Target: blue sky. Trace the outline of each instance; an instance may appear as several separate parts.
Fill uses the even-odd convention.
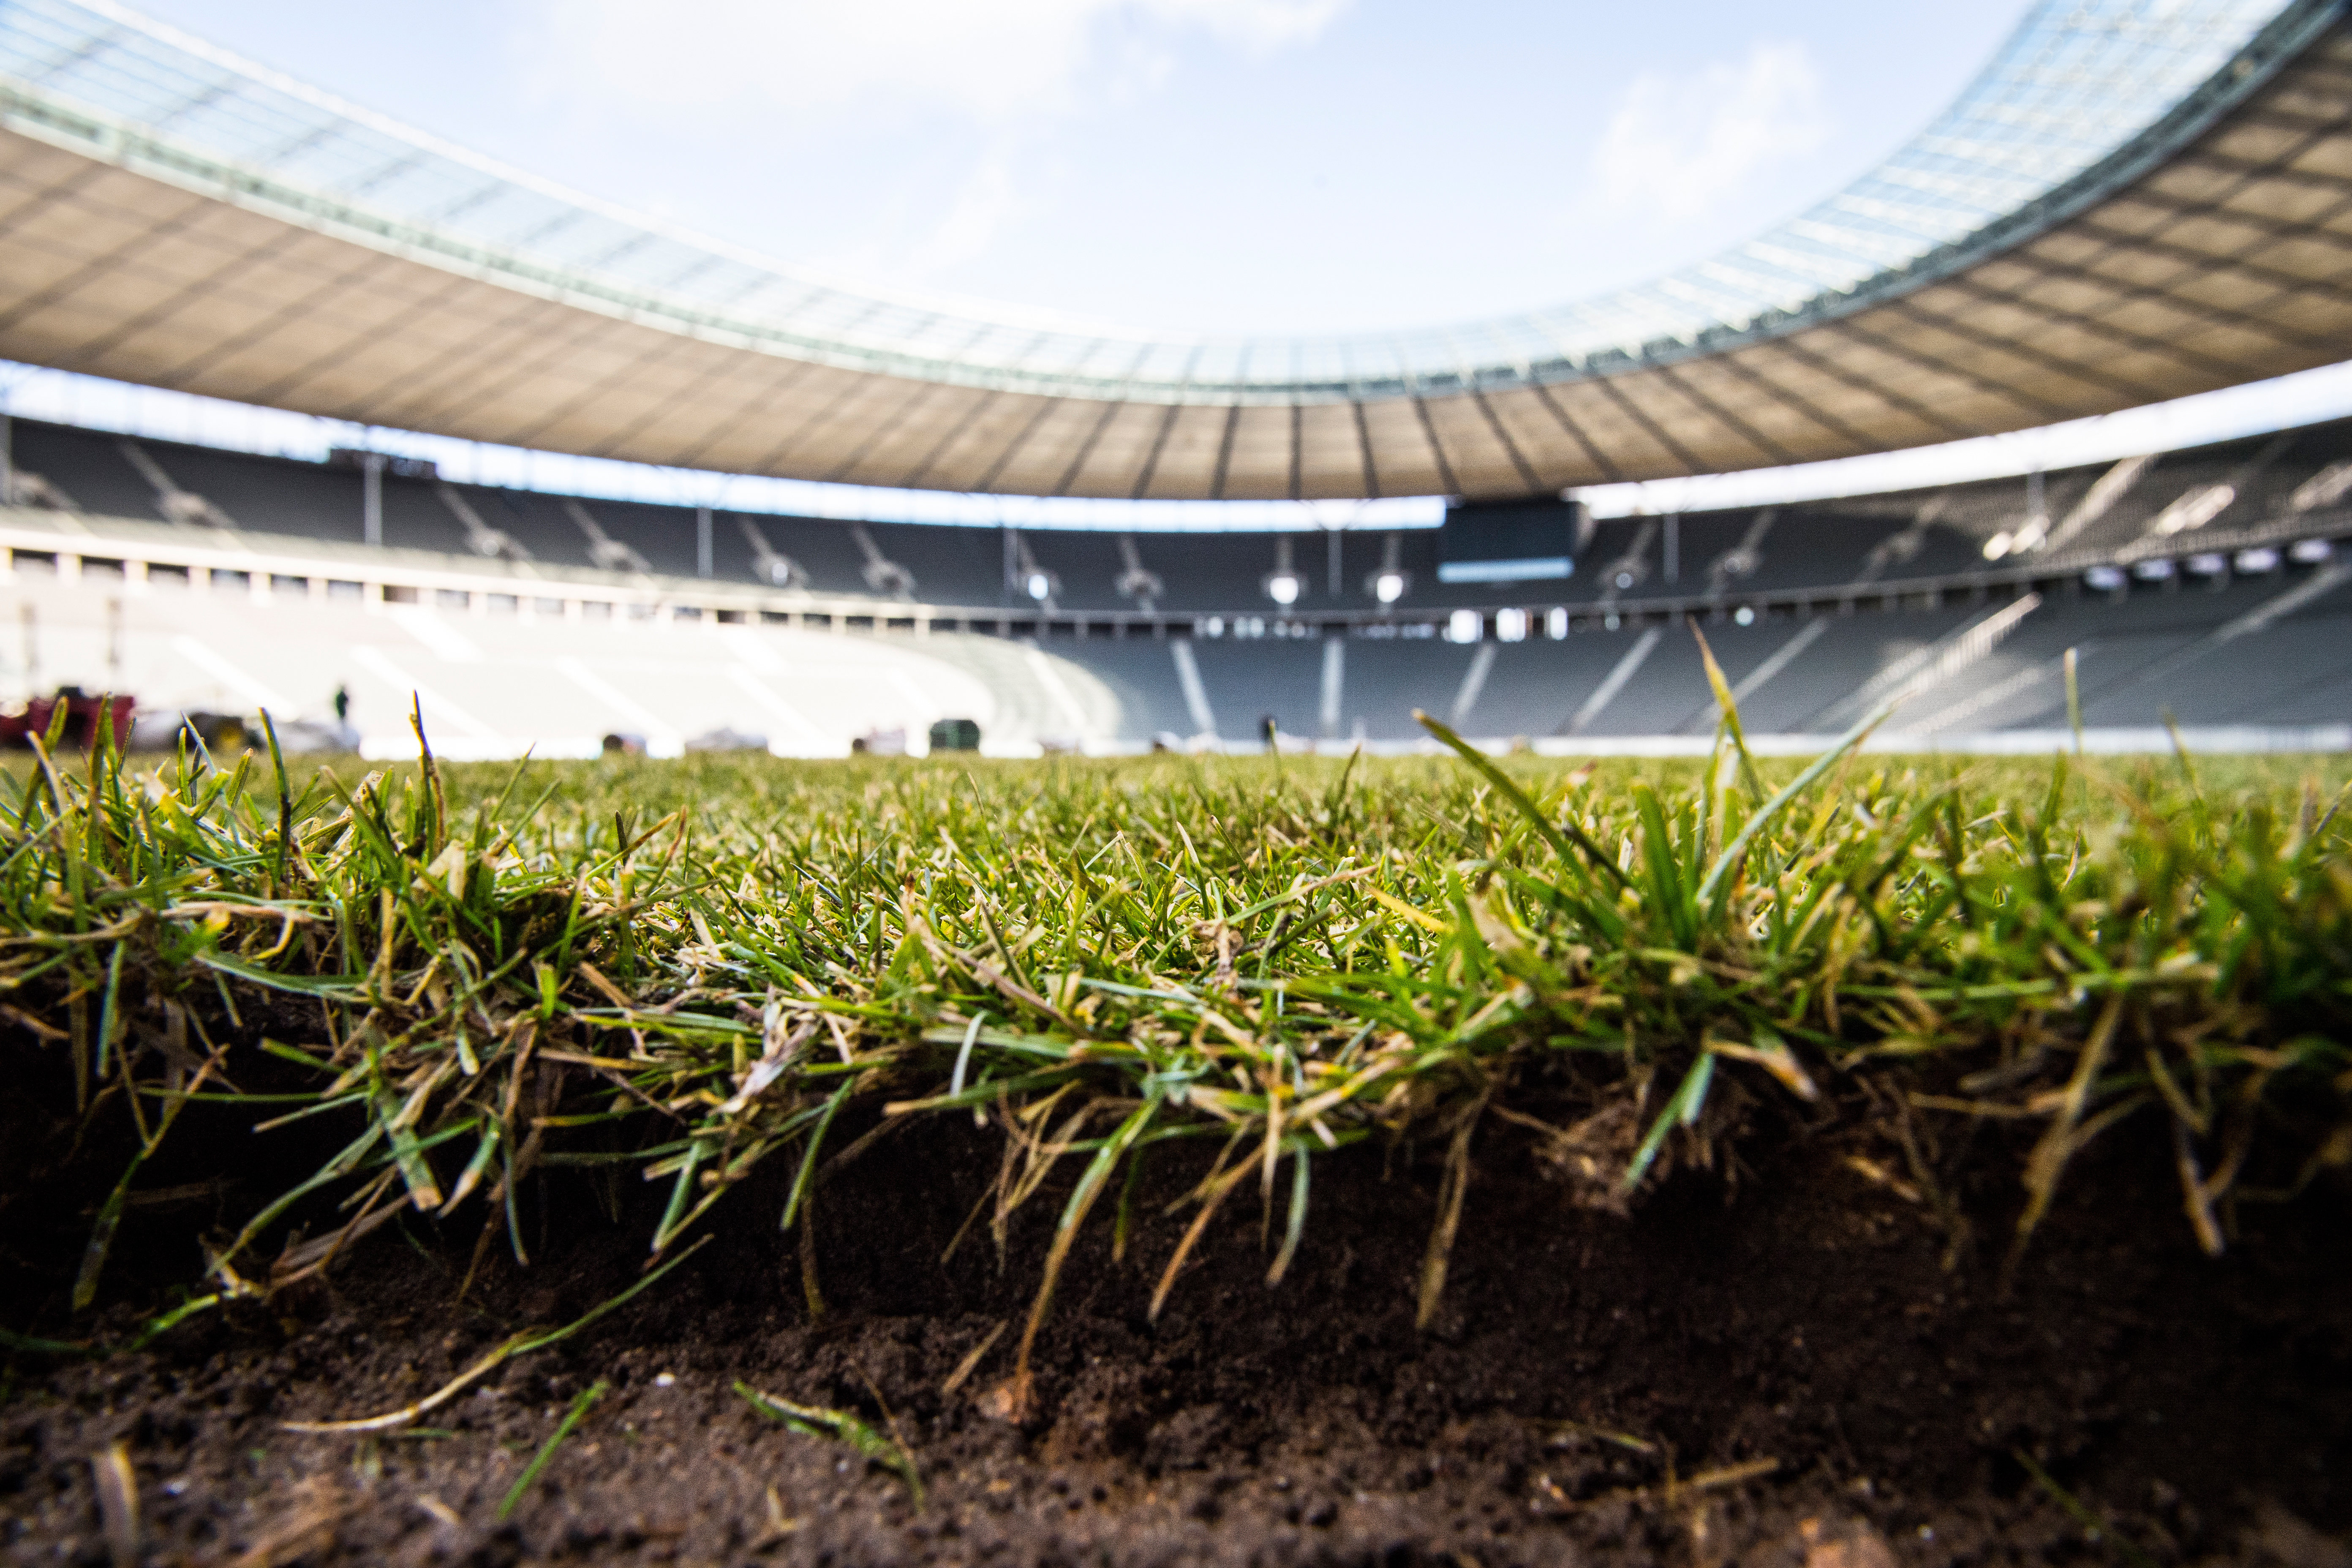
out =
[[[1942,5],[1792,0],[1781,5],[1407,4],[1393,0],[414,0],[400,7],[286,0],[138,0],[153,16],[341,95],[538,174],[847,280],[908,286],[1170,331],[1304,331],[1411,326],[1538,306],[1637,280],[1737,241],[1835,188],[1898,145],[1958,92],[2024,11],[2022,0]]]

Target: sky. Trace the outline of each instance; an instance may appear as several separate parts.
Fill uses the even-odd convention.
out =
[[[576,189],[845,280],[1052,310],[1086,320],[1183,333],[1361,331],[1468,320],[1559,302],[1642,279],[1724,247],[1831,193],[1899,145],[1958,93],[2024,12],[2024,1],[1790,0],[1769,7],[1702,0],[1669,6],[1551,0],[1437,5],[1389,0],[414,0],[396,7],[293,0],[137,0],[158,18],[367,107]]]

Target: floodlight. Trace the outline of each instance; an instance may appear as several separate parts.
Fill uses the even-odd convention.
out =
[[[1756,622],[1757,615],[1752,606],[1741,605],[1735,611],[1732,618],[1736,625],[1744,627],[1751,626]]]
[[[2176,574],[2175,563],[2168,559],[2158,558],[2137,562],[2133,568],[2133,574],[2143,581],[2160,582],[2171,579]]]
[[[1006,584],[1010,589],[1028,598],[1049,615],[1057,611],[1056,600],[1064,585],[1058,574],[1038,561],[1026,536],[1020,530],[1009,527],[1003,530]]]
[[[2086,569],[2084,574],[2084,584],[2095,591],[2109,592],[2120,590],[2126,586],[2127,579],[2122,569],[2112,565],[2096,565]]]
[[[1570,634],[1570,616],[1566,607],[1555,606],[1548,612],[1546,622],[1547,636],[1553,640],[1564,640]]]
[[[2323,539],[2306,539],[2294,542],[2288,551],[2289,559],[2300,564],[2315,564],[2328,560],[2333,552],[2331,542]]]
[[[870,535],[863,522],[851,524],[850,534],[866,561],[859,573],[869,590],[876,594],[901,599],[911,598],[916,589],[916,581],[910,571],[902,564],[887,557]]]
[[[1982,547],[1983,557],[1989,561],[1998,561],[2010,552],[2012,536],[2006,531],[1997,532],[1986,540]]]
[[[2247,574],[2263,574],[2276,570],[2280,563],[2281,556],[2276,549],[2266,547],[2253,547],[2240,551],[2234,558],[2234,566],[2238,572]]]
[[[1163,579],[1144,566],[1133,536],[1122,534],[1118,541],[1124,568],[1115,583],[1115,590],[1120,597],[1134,601],[1139,609],[1149,612],[1155,608],[1157,600],[1165,595]]]
[[[1477,610],[1459,609],[1453,612],[1449,617],[1445,634],[1447,640],[1458,644],[1468,644],[1481,641],[1484,630],[1484,618]]]
[[[1276,558],[1274,570],[1261,580],[1262,590],[1276,605],[1286,607],[1297,603],[1306,591],[1306,581],[1295,567],[1292,541],[1286,534],[1276,538]]]
[[[2210,578],[2221,576],[2228,572],[2228,562],[2225,556],[2217,552],[2204,552],[2193,556],[2187,562],[2187,569],[2193,575]]]
[[[1365,587],[1382,606],[1391,606],[1399,602],[1411,588],[1412,578],[1401,565],[1402,533],[1392,531],[1384,539],[1381,565],[1365,578]]]
[[[1516,643],[1526,639],[1528,631],[1529,616],[1524,609],[1506,608],[1495,612],[1495,631],[1497,641]]]

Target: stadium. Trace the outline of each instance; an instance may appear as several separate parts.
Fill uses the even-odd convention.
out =
[[[851,285],[579,193],[361,107],[106,0],[0,0],[0,737],[7,740],[0,1052],[25,1088],[0,1122],[0,1486],[12,1561],[1802,1562],[2183,1561],[2315,1565],[2352,1561],[2352,1336],[2340,1240],[2352,1163],[2352,846],[2339,819],[2352,728],[2352,21],[2340,0],[2039,0],[1952,103],[1857,178],[1728,251],[1548,310],[1361,334],[1161,334]]]

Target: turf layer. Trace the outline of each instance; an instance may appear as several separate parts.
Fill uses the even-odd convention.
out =
[[[1452,1172],[1416,1287],[1421,1321],[1438,1310],[1472,1148],[1497,1124],[1531,1130],[1576,1204],[1622,1210],[1675,1167],[1727,1159],[1753,1106],[1858,1092],[1877,1106],[1905,1153],[1881,1173],[1942,1215],[1956,1248],[1972,1240],[1920,1148],[1923,1123],[2018,1122],[2032,1129],[2012,1255],[2059,1197],[2066,1165],[2090,1142],[2135,1119],[2168,1126],[2177,1222],[2218,1254],[2242,1204],[2283,1198],[2352,1156],[2352,872],[2339,766],[1896,763],[1833,752],[1802,771],[1753,764],[1731,731],[1706,765],[1561,767],[1528,760],[1053,762],[1045,764],[679,763],[321,772],[296,787],[275,753],[141,766],[106,751],[8,774],[0,890],[5,1017],[70,1069],[73,1158],[129,1140],[63,1299],[34,1302],[15,1332],[67,1341],[104,1282],[113,1233],[192,1105],[249,1110],[257,1136],[327,1134],[324,1161],[205,1243],[205,1287],[181,1316],[303,1280],[399,1214],[479,1215],[480,1245],[529,1258],[516,1198],[535,1173],[568,1169],[659,1185],[667,1196],[644,1241],[658,1263],[718,1223],[797,1226],[832,1173],[924,1120],[955,1116],[997,1128],[1003,1165],[971,1222],[995,1234],[1048,1189],[1059,1215],[1004,1400],[1024,1407],[1029,1350],[1080,1228],[1105,1224],[1124,1246],[1146,1162],[1175,1142],[1213,1149],[1152,1311],[1230,1194],[1248,1187],[1268,1217],[1268,1281],[1279,1283],[1313,1221],[1318,1163],[1356,1142],[1434,1142]],[[774,1214],[730,1210],[731,1191],[780,1162],[793,1173]],[[849,1111],[879,1112],[856,1142],[843,1139]]]
[[[721,760],[289,773],[278,757],[37,757],[0,795],[0,1042],[16,1092],[0,1110],[9,1364],[56,1368],[47,1396],[77,1409],[176,1344],[220,1377],[257,1333],[300,1344],[327,1300],[361,1301],[391,1324],[457,1311],[498,1331],[412,1344],[394,1375],[352,1364],[334,1397],[189,1426],[193,1452],[261,1420],[309,1440],[371,1445],[476,1426],[474,1404],[534,1367],[580,1366],[510,1476],[465,1514],[506,1519],[577,1462],[557,1451],[650,1394],[579,1348],[733,1279],[770,1303],[707,1390],[734,1422],[868,1461],[911,1497],[945,1431],[1090,1454],[1223,1453],[1184,1405],[1124,1436],[1118,1365],[1198,1405],[1204,1353],[1252,1387],[1310,1363],[1313,1387],[1401,1389],[1464,1328],[1461,1267],[1498,1323],[1465,1386],[1523,1389],[1425,1413],[1441,1425],[1514,1409],[1510,1454],[1570,1406],[1599,1321],[1654,1321],[1631,1377],[1653,1389],[1734,1344],[1674,1436],[1668,1419],[1577,1482],[1510,1458],[1489,1482],[1534,1508],[1696,1496],[1661,1443],[1717,1452],[1702,1491],[1759,1482],[1758,1441],[1704,1435],[1730,1387],[1783,1374],[1762,1344],[1805,1314],[1768,1306],[1813,1233],[1852,1302],[1843,1362],[1864,1370],[1903,1353],[1851,1310],[1884,1299],[1993,1358],[2004,1332],[2074,1344],[2063,1310],[2006,1322],[1997,1304],[2037,1271],[2151,1282],[2194,1317],[2214,1288],[2174,1255],[2293,1256],[2352,1163],[2352,871],[2339,762],[1903,762],[1832,751],[1808,767],[1751,762],[1731,727],[1705,763],[1582,766],[1482,758],[795,764]],[[2328,1450],[2327,1426],[2270,1420],[2303,1376],[2342,1382],[2305,1351],[2327,1269],[2294,1262],[2287,1341],[2250,1360],[2213,1347],[2164,1363],[2244,1389],[2240,1458]],[[903,1387],[809,1378],[831,1322],[885,1362],[877,1310],[944,1313]],[[1656,1224],[1740,1253],[1729,1274],[1617,1297],[1580,1270],[1629,1245],[1616,1274],[1645,1278]],[[2050,1471],[2083,1414],[2004,1417],[2005,1374],[1968,1453],[2015,1429],[2005,1480],[2074,1500]],[[52,1492],[59,1521],[137,1502],[133,1460],[108,1447]],[[1232,1339],[1255,1300],[1364,1352],[1360,1366]],[[1308,1393],[1260,1400],[1259,1426],[1380,1420]],[[1835,1453],[1853,1390],[1766,1457]],[[1782,1184],[1695,1231],[1691,1198]],[[1928,1261],[1876,1284],[1887,1225]],[[86,1440],[37,1414],[28,1452]],[[879,1266],[903,1250],[930,1259],[931,1286]],[[2094,1208],[2074,1209],[2072,1173],[2096,1167]],[[408,1243],[431,1277],[383,1273]],[[946,1412],[897,1426],[908,1392]],[[1219,1324],[1192,1352],[1169,1322]],[[1116,1329],[1088,1302],[1133,1292]],[[819,1336],[779,1363],[776,1333]],[[1795,1515],[1756,1529],[1801,1542]],[[952,1281],[992,1256],[989,1286]]]

